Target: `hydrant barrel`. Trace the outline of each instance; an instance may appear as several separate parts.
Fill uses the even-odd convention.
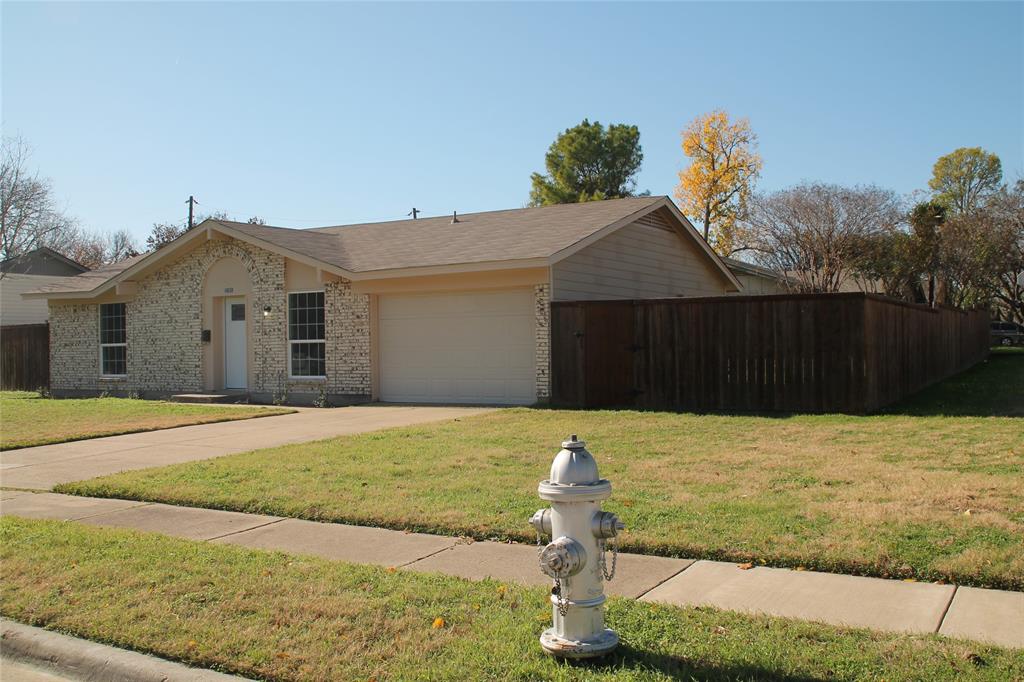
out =
[[[600,510],[600,503],[611,495],[611,482],[600,478],[596,462],[583,443],[574,435],[562,443],[562,448],[553,461],[549,478],[538,484],[539,497],[551,503],[550,509],[539,510],[529,521],[541,535],[548,534],[552,540],[540,554],[541,569],[553,579],[552,601],[553,625],[539,639],[544,650],[554,655],[573,658],[586,658],[604,655],[617,647],[618,635],[604,626],[604,581],[606,573],[605,544],[609,538],[614,539],[623,526],[616,515]]]

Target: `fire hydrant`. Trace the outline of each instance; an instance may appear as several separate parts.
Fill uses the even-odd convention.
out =
[[[540,643],[545,651],[556,656],[571,658],[590,658],[610,653],[618,645],[618,634],[604,626],[604,581],[614,578],[617,560],[617,535],[625,527],[615,514],[600,510],[600,503],[611,495],[611,482],[599,477],[597,464],[583,442],[573,435],[562,446],[551,466],[550,477],[538,485],[539,498],[551,502],[551,508],[538,510],[529,521],[537,531],[539,546],[543,535],[549,535],[553,540],[541,549],[539,555],[541,570],[554,580],[551,595],[553,626],[540,635]],[[607,543],[612,542],[610,569],[606,558]]]

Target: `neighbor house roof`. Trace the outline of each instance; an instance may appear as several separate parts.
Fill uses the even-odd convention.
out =
[[[479,270],[501,267],[533,267],[550,265],[619,228],[657,209],[673,214],[681,237],[692,240],[714,263],[723,277],[740,289],[735,276],[667,197],[639,197],[623,199],[474,213],[420,219],[302,229],[296,229],[208,219],[163,248],[115,272],[106,269],[108,280],[82,279],[80,288],[61,291],[95,295],[106,286],[129,278],[135,270],[149,267],[156,259],[169,256],[178,246],[213,230],[298,259],[352,280],[399,276],[454,267]],[[104,270],[98,270],[88,275],[98,275]]]
[[[740,272],[751,275],[764,277],[769,279],[782,280],[786,279],[786,276],[773,270],[744,261],[729,257],[723,257],[722,260],[735,272]]]
[[[32,269],[39,261],[52,260],[65,265],[69,270],[73,270],[79,273],[88,272],[89,268],[69,258],[50,247],[43,246],[7,259],[0,262],[0,272],[10,272],[26,274],[33,274]]]
[[[113,264],[106,265],[94,270],[89,270],[76,276],[63,278],[59,281],[36,289],[32,293],[53,293],[90,291],[100,286],[112,278],[143,259],[146,255],[138,255]]]

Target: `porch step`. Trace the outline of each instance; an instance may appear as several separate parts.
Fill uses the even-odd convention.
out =
[[[227,394],[201,393],[173,394],[170,399],[172,402],[187,403],[203,403],[207,404],[218,403],[230,403],[243,401],[248,398],[247,394],[231,393]]]

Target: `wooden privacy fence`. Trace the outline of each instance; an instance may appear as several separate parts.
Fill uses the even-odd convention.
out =
[[[0,387],[4,390],[34,390],[40,387],[49,386],[49,325],[45,324],[14,325],[0,327]]]
[[[867,413],[880,408],[985,359],[990,344],[988,312],[930,308],[863,293],[842,293],[616,301],[556,302],[551,305],[552,404],[569,407],[616,407],[703,411],[782,411]]]

